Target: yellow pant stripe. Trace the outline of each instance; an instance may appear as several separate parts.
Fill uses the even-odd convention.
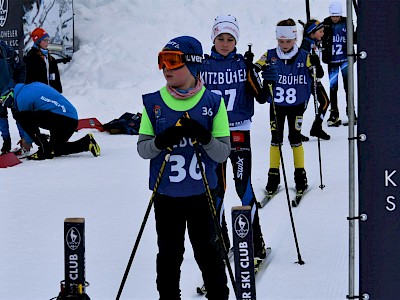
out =
[[[279,147],[277,146],[272,146],[271,144],[270,149],[270,168],[274,168],[279,169],[280,165],[280,156]]]
[[[294,163],[294,167],[297,168],[304,168],[304,149],[302,145],[294,147],[292,147]]]

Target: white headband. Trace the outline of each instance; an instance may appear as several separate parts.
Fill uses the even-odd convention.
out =
[[[297,27],[295,26],[277,26],[276,29],[276,38],[279,39],[296,39],[297,37]]]

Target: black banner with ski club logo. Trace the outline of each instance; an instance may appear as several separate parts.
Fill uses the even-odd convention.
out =
[[[40,1],[32,0],[0,0],[0,39],[4,41],[10,46],[14,47],[20,53],[20,59],[32,47],[33,43],[30,37],[30,33],[37,27],[44,28],[50,37],[49,52],[58,59],[72,58],[74,50],[74,25],[73,0],[44,0]]]
[[[0,2],[0,39],[8,45],[13,47],[21,53],[22,53],[23,45],[24,34],[23,29],[23,7],[21,1],[11,0],[4,0]]]

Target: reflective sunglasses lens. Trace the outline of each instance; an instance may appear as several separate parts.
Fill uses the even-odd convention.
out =
[[[183,58],[183,53],[179,51],[163,51],[159,53],[158,60],[158,65],[160,70],[164,68],[164,66],[168,68],[169,69],[176,69],[181,67],[184,65]]]

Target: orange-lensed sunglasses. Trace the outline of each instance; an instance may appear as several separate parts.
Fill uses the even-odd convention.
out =
[[[177,69],[185,65],[185,58],[183,53],[179,51],[161,51],[158,56],[158,65],[160,70],[164,68],[164,66],[170,70]]]

